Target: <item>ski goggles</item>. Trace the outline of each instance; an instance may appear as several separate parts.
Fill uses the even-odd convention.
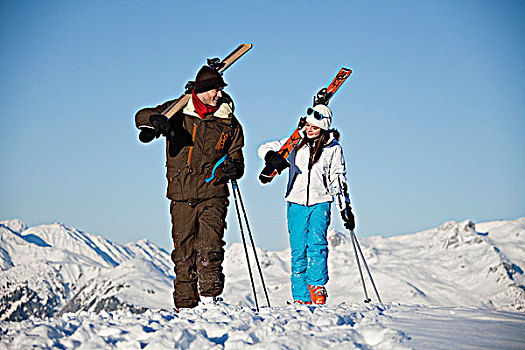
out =
[[[315,110],[312,108],[308,108],[307,111],[307,115],[313,115],[315,119],[320,120],[324,118],[330,119],[329,117],[325,116],[319,112]]]

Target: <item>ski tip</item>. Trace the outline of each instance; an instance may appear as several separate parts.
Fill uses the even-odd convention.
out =
[[[252,44],[243,43],[239,45],[238,49],[243,48],[247,48],[245,49],[250,50],[253,46],[253,44]]]

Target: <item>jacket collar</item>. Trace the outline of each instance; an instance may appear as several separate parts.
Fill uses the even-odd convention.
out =
[[[326,144],[325,147],[329,146],[336,140],[334,136],[333,131],[330,131],[329,134],[330,134],[329,139],[328,139]],[[303,129],[299,131],[301,138],[304,138],[305,136],[305,132],[304,127]]]
[[[232,115],[234,111],[232,103],[228,102],[224,101],[226,102],[221,103],[218,110],[208,116],[213,116],[219,118],[226,119],[231,118]],[[195,107],[191,98],[190,97],[189,101],[185,107],[184,106],[183,113],[185,114],[193,116],[200,118],[200,117],[196,111],[195,112]]]

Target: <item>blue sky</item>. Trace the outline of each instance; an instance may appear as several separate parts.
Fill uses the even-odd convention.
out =
[[[245,129],[247,172],[240,185],[256,243],[263,248],[274,250],[287,248],[284,196],[286,175],[264,188],[255,180],[263,165],[255,154],[260,143],[288,136],[320,87],[326,86],[342,65],[355,71],[331,102],[335,126],[341,133],[359,236],[411,233],[439,225],[445,221],[471,219],[479,221],[525,217],[525,3],[517,1],[223,1],[75,1],[1,1],[0,110],[2,125],[0,132],[0,219],[20,218],[31,225],[58,221],[121,243],[147,238],[169,250],[171,246],[169,212],[165,191],[164,144],[140,144],[133,123],[136,110],[179,96],[208,57],[223,57],[240,43],[253,43],[255,48],[225,73],[227,90],[236,102],[236,114]],[[234,208],[230,206],[226,242],[240,241]],[[333,228],[342,229],[338,212],[333,214]]]

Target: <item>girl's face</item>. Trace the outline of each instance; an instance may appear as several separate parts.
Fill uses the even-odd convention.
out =
[[[312,139],[318,138],[321,132],[321,128],[318,127],[310,124],[306,122],[305,131],[307,138]]]

